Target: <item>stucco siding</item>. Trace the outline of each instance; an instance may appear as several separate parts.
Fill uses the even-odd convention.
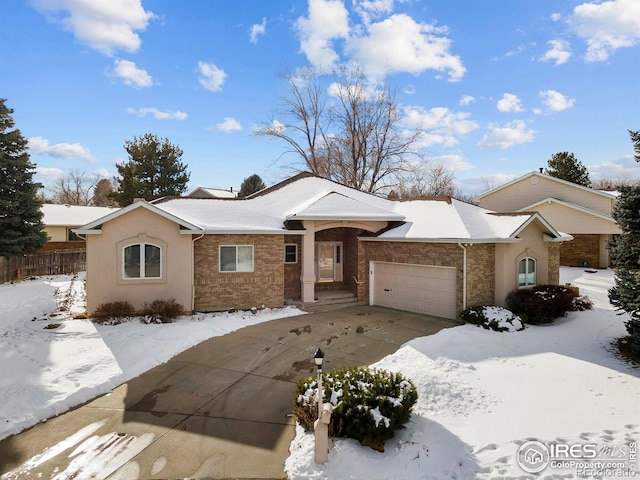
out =
[[[523,178],[519,181],[490,193],[479,199],[479,203],[481,207],[497,211],[516,211],[547,198],[552,198],[579,205],[606,215],[611,215],[611,200],[595,191],[593,192],[556,181],[543,174],[537,174]]]
[[[128,301],[137,309],[143,308],[145,302],[151,302],[157,299],[175,299],[187,311],[191,310],[193,270],[192,272],[191,236],[181,234],[177,224],[143,208],[138,208],[103,225],[101,234],[87,235],[87,310],[90,316],[100,304],[117,301]],[[123,255],[122,250],[125,246],[137,243],[149,243],[160,246],[162,250],[162,278],[150,280],[140,279],[123,279]]]
[[[545,203],[535,207],[534,210],[537,211],[558,230],[566,233],[575,234],[615,234],[620,233],[620,229],[614,221],[605,219],[598,216],[594,215],[556,203]]]

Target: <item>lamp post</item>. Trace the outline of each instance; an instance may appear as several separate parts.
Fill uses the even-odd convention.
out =
[[[314,424],[314,438],[315,442],[314,451],[314,459],[317,464],[323,464],[328,462],[328,431],[331,415],[332,408],[330,403],[323,404],[322,368],[324,357],[324,352],[318,348],[314,356],[314,361],[317,367],[318,375],[318,417]]]
[[[324,353],[319,347],[314,354],[314,361],[317,367],[318,383],[318,398],[317,402],[318,410],[318,418],[322,417],[323,399],[322,372],[322,368],[324,359]]]

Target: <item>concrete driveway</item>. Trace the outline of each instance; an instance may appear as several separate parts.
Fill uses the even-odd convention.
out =
[[[456,323],[446,320],[378,307],[360,306],[287,318],[244,328],[234,333],[208,340],[85,405],[0,442],[0,478],[110,478],[285,478],[283,467],[294,432],[295,419],[291,416],[295,386],[300,379],[316,374],[312,356],[319,346],[325,353],[325,371],[345,366],[369,365],[394,352],[404,343],[413,338],[433,334]]]

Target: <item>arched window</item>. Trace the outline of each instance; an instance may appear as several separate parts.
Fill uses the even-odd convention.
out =
[[[162,277],[162,252],[161,248],[155,245],[146,243],[135,244],[129,245],[123,249],[123,279],[158,279]]]
[[[519,261],[518,268],[518,285],[520,288],[524,287],[528,287],[536,285],[536,259],[529,257],[525,257]]]

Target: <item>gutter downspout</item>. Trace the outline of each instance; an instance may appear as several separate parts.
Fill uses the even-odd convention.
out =
[[[460,242],[458,242],[458,246],[463,249],[463,291],[462,308],[463,312],[466,308],[467,294],[467,247]]]
[[[193,314],[195,307],[195,249],[195,242],[200,239],[204,237],[205,233],[201,233],[198,237],[192,239],[192,291],[191,310]]]

